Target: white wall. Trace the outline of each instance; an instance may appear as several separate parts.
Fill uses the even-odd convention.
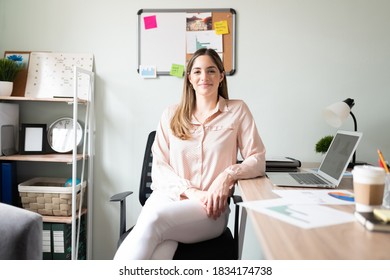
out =
[[[357,152],[358,159],[375,164],[377,160],[376,147],[381,148],[385,156],[390,157],[390,37],[389,0],[300,0],[192,1],[170,0],[163,1],[91,0],[78,1],[40,0],[31,1],[15,0],[0,0],[0,54],[7,50],[19,50],[67,52],[91,52],[95,55],[97,125],[94,200],[93,255],[94,259],[110,259],[114,255],[118,230],[118,206],[108,202],[110,196],[121,191],[130,190],[137,191],[144,147],[148,131],[155,129],[162,110],[168,105],[177,102],[181,94],[182,79],[171,77],[161,77],[155,80],[143,80],[137,74],[137,10],[144,8],[234,8],[237,12],[237,73],[228,78],[231,98],[245,99],[253,113],[269,154],[294,156],[304,161],[319,161],[322,157],[314,152],[314,144],[323,136],[334,133],[335,129],[327,125],[321,115],[322,109],[329,104],[350,97],[355,99],[356,104],[353,111],[358,120],[358,128],[365,134]],[[139,212],[138,199],[136,194],[128,200],[129,210],[129,222],[134,223]],[[354,128],[350,117],[342,128],[349,130]]]

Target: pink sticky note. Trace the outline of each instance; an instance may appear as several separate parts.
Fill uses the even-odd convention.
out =
[[[152,16],[145,16],[144,19],[144,23],[145,29],[148,29],[157,28],[157,23],[156,16],[154,15]]]

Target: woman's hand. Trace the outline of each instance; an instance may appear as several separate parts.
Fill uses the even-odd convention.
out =
[[[208,216],[214,218],[212,219],[217,219],[225,210],[228,205],[227,200],[230,194],[232,187],[235,182],[232,176],[226,172],[222,172],[213,182],[208,191],[206,197],[204,201],[205,208]]]
[[[207,191],[203,191],[193,187],[189,188],[182,194],[184,194],[186,198],[193,200],[197,200],[201,202],[202,203],[204,203],[205,200],[207,195]]]

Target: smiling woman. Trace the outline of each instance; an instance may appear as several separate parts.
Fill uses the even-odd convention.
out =
[[[115,255],[115,259],[172,259],[179,243],[196,243],[218,237],[226,230],[230,211],[227,201],[233,192],[235,181],[264,175],[265,167],[265,148],[257,130],[253,117],[246,104],[241,100],[229,100],[226,79],[223,64],[218,54],[213,49],[201,49],[195,52],[188,65],[181,102],[177,105],[171,106],[164,111],[157,129],[152,151],[153,155],[152,172],[152,193],[145,204],[134,228],[122,243]],[[239,150],[243,159],[242,163],[237,164],[237,154]]]
[[[191,119],[193,115],[200,118],[202,123],[206,121],[207,117],[215,108],[218,101],[218,96],[228,99],[228,93],[227,82],[224,69],[224,66],[218,54],[213,49],[200,49],[192,56],[187,65],[187,76],[184,82],[184,90],[179,108],[175,113],[172,119],[170,126],[175,136],[182,139],[189,139],[190,131],[192,127]]]
[[[224,73],[219,71],[210,57],[206,55],[201,55],[197,60],[189,74],[189,79],[192,86],[197,94],[197,105],[194,111],[194,114],[197,120],[201,123],[203,123],[208,120],[208,118],[211,113],[215,108],[218,100],[218,87],[223,84],[220,84],[224,77]]]

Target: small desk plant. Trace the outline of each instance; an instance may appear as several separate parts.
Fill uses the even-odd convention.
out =
[[[318,153],[320,153],[325,154],[327,151],[333,139],[333,136],[331,135],[329,135],[322,138],[316,143],[315,147],[315,151]]]
[[[21,65],[20,65],[16,62],[7,58],[1,58],[0,61],[0,96],[10,96],[12,93],[13,87],[13,83],[15,79],[18,72],[22,69]]]

